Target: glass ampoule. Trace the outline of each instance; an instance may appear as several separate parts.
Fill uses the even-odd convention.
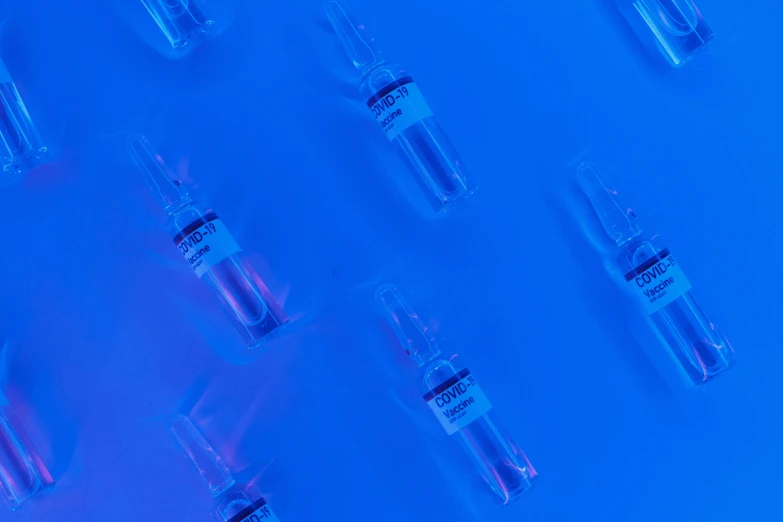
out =
[[[279,518],[274,514],[265,499],[260,497],[255,500],[250,499],[252,495],[247,487],[237,484],[225,462],[209,443],[187,415],[178,415],[173,418],[170,428],[175,438],[193,462],[211,493],[215,502],[213,509],[214,517],[223,522],[279,522]]]
[[[205,40],[214,26],[214,22],[207,17],[201,5],[200,0],[140,0],[143,4],[171,45],[174,50],[185,52],[192,50]]]
[[[714,39],[715,35],[692,0],[617,0],[618,5],[642,41],[657,47],[672,66],[682,66],[707,44]]]
[[[456,355],[444,356],[433,339],[429,337],[427,327],[404,300],[397,288],[391,285],[382,285],[375,294],[405,351],[418,364],[417,386],[424,400],[449,436],[456,435],[475,463],[482,477],[502,504],[507,504],[532,488],[536,473],[525,456],[508,437],[501,433],[493,419],[492,405],[469,369],[461,363]]]
[[[49,485],[44,480],[39,466],[13,424],[11,418],[12,417],[9,404],[4,394],[0,391],[0,488],[6,501],[12,510],[19,508],[24,502],[33,497]]]
[[[584,163],[578,168],[578,175],[581,185],[597,214],[606,232],[619,248],[615,262],[624,277],[624,286],[635,298],[691,382],[698,385],[706,382],[728,369],[734,363],[735,355],[729,342],[705,314],[693,296],[691,284],[679,264],[659,236],[643,237],[635,215],[630,209],[621,206],[614,192],[607,189],[592,165]]]
[[[374,44],[374,40],[364,35],[364,27],[356,24],[339,1],[328,1],[327,11],[328,17],[344,47],[362,76],[359,92],[389,141],[394,142],[416,175],[416,180],[437,212],[444,210],[448,204],[461,199],[470,193],[468,174],[454,147],[433,116],[432,111],[412,77],[397,64],[387,63]]]
[[[256,348],[273,337],[277,330],[288,321],[287,316],[265,287],[256,283],[250,264],[244,260],[243,252],[221,220],[209,204],[192,200],[185,186],[152,147],[144,136],[134,135],[127,140],[127,147],[139,170],[143,173],[149,187],[169,216],[166,227],[176,246],[198,277],[207,282],[217,296],[225,313],[250,348]]]
[[[0,157],[3,173],[21,174],[44,161],[48,153],[48,149],[43,143],[38,132],[16,87],[2,60],[0,60]]]

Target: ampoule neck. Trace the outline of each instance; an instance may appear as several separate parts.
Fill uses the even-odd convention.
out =
[[[363,77],[367,77],[374,72],[380,69],[388,63],[384,58],[380,57],[378,59],[371,63],[360,66],[357,66],[357,68]]]
[[[204,483],[208,486],[210,492],[214,498],[218,498],[232,488],[236,483],[228,467],[221,457],[208,442],[189,417],[185,415],[176,415],[172,420],[170,428],[174,436],[198,470]]]
[[[616,241],[617,246],[623,248],[631,245],[640,241],[639,236],[643,233],[642,229],[637,228],[632,235],[628,236],[624,236],[620,238]]]
[[[327,15],[349,58],[362,75],[366,75],[382,65],[385,61],[373,38],[367,34],[365,27],[356,21],[340,0],[330,0],[327,4]]]
[[[424,352],[411,352],[410,355],[411,357],[416,363],[419,368],[422,368],[427,365],[436,360],[442,356],[442,352],[438,349],[434,350],[428,350]]]
[[[176,214],[183,209],[193,204],[193,200],[190,196],[186,196],[166,206],[164,209],[169,216]]]
[[[615,241],[618,247],[622,247],[641,234],[636,215],[630,208],[621,203],[615,191],[607,188],[592,165],[588,163],[581,163],[577,170],[577,175],[584,192],[596,213],[598,218],[608,237]]]
[[[214,509],[220,519],[225,522],[232,520],[239,515],[253,509],[253,503],[248,495],[244,490],[245,486],[234,482],[231,487],[226,489],[219,495],[215,496],[217,502]]]

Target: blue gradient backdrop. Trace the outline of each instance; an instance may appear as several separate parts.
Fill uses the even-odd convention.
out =
[[[16,513],[0,511],[0,521],[104,522],[209,520],[210,494],[166,429],[169,415],[188,412],[242,481],[256,483],[283,521],[718,522],[782,520],[781,483],[783,424],[780,417],[781,315],[781,191],[780,2],[700,0],[700,7],[719,36],[715,44],[682,70],[673,70],[638,46],[611,6],[603,2],[356,1],[353,8],[388,56],[411,71],[481,188],[444,220],[422,213],[417,187],[358,98],[358,78],[326,21],[321,0],[213,2],[221,34],[184,60],[170,61],[156,49],[164,43],[140,3],[24,1],[4,4],[0,52],[56,153],[53,162],[0,192],[3,213],[0,294],[4,386],[58,485]],[[637,213],[646,231],[662,233],[686,272],[703,307],[728,336],[739,355],[739,365],[705,389],[689,391],[664,382],[645,354],[629,302],[606,272],[574,209],[573,168],[589,157]],[[412,389],[413,368],[374,309],[373,290],[393,280],[437,333],[443,347],[467,359],[506,426],[541,474],[535,489],[510,506],[497,509],[473,477],[456,441],[448,438]],[[193,195],[212,203],[296,322],[288,335],[251,361],[242,361],[243,347],[208,291],[190,272],[164,230],[165,218],[122,148],[130,131],[145,132],[171,164],[190,181]]]

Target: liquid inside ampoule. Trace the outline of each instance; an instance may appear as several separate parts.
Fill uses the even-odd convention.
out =
[[[706,382],[725,371],[733,364],[734,353],[728,341],[705,315],[693,296],[690,283],[669,249],[651,242],[643,241],[630,245],[625,256],[635,268],[626,274],[625,278],[633,293],[639,297],[646,313],[669,347],[671,352],[687,375],[691,382],[698,384]]]
[[[456,435],[473,459],[485,481],[504,504],[509,503],[533,487],[533,477],[527,462],[521,452],[512,446],[509,440],[503,436],[491,418],[490,413],[492,405],[475,378],[468,369],[455,367],[456,357],[447,360],[439,359],[424,366],[422,379],[426,392],[423,397],[445,429],[451,435]]]

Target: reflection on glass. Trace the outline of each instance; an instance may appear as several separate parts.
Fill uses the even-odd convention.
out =
[[[690,0],[636,0],[633,5],[655,37],[659,47],[666,58],[675,66],[680,66],[687,62],[694,54],[714,38],[715,34],[707,24],[695,4]]]
[[[0,391],[0,488],[10,508],[15,510],[45,487],[38,467],[28,448],[24,443],[9,417],[10,407],[4,395]]]
[[[3,62],[0,59],[0,159],[3,173],[13,173],[20,174],[41,163],[47,155],[48,149],[43,143],[29,115],[26,107]]]
[[[674,257],[658,236],[643,238],[634,213],[621,205],[615,193],[607,189],[593,167],[588,164],[582,164],[577,171],[582,187],[594,208],[606,232],[619,248],[616,259],[619,268],[624,276],[626,289],[635,297],[655,328],[667,345],[671,353],[692,383],[698,385],[706,382],[728,369],[734,363],[734,352],[728,341],[707,317],[692,295],[690,283]]]
[[[448,435],[456,435],[475,463],[479,472],[501,503],[506,504],[517,498],[532,487],[535,473],[524,454],[505,436],[501,433],[493,419],[492,406],[475,377],[455,356],[444,357],[434,340],[428,334],[426,326],[412,309],[407,305],[397,289],[389,284],[379,287],[376,295],[407,354],[413,358],[419,368],[416,382],[425,401]]]
[[[226,522],[280,522],[265,500],[261,498],[252,502],[245,487],[237,485],[228,467],[220,456],[208,442],[189,417],[182,415],[178,415],[173,418],[170,428],[176,439],[196,467],[216,502],[214,509],[220,520]]]
[[[173,49],[180,51],[188,51],[196,47],[205,40],[214,24],[212,20],[208,19],[201,7],[198,0],[141,0],[144,5],[170,43]]]

